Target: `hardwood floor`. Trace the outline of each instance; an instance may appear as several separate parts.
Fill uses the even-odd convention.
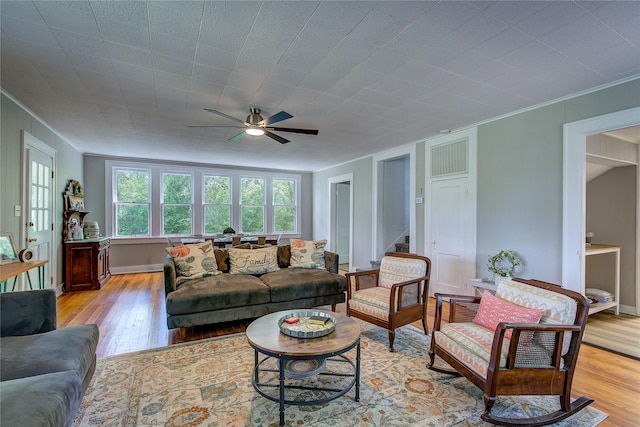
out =
[[[63,294],[58,299],[58,327],[89,323],[96,323],[100,330],[100,340],[97,353],[98,358],[234,333],[243,332],[250,321],[232,323],[207,327],[187,328],[184,334],[177,330],[168,331],[165,319],[163,273],[145,273],[139,274],[116,275],[100,290]],[[573,396],[587,395],[596,400],[593,406],[609,414],[609,418],[599,425],[604,427],[619,426],[636,426],[640,417],[640,361],[583,344],[581,349],[573,385]],[[429,313],[433,312],[434,300],[429,301]],[[340,304],[337,311],[345,312],[344,304]],[[434,322],[430,316],[429,325]]]

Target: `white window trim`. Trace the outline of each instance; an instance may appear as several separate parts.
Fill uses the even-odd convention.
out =
[[[274,235],[281,234],[273,231],[272,185],[274,179],[286,179],[295,181],[296,191],[295,196],[296,206],[296,231],[285,236],[299,236],[301,232],[301,199],[302,176],[298,174],[291,174],[276,172],[266,172],[216,168],[170,165],[155,163],[142,163],[127,161],[107,160],[105,164],[105,227],[111,234],[115,243],[119,240],[139,243],[156,242],[166,239],[162,232],[161,199],[161,178],[163,173],[187,173],[193,175],[193,189],[194,207],[193,234],[204,234],[203,202],[203,175],[210,175],[228,176],[231,180],[231,203],[232,227],[239,229],[240,199],[240,177],[251,177],[264,179],[266,188],[265,201],[265,232],[259,234]],[[151,195],[150,236],[115,236],[114,190],[114,169],[143,169],[151,171]]]

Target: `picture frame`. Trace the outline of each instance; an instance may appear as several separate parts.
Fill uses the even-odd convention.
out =
[[[68,210],[75,211],[80,211],[84,210],[84,201],[83,197],[73,196],[69,195],[68,197],[67,195],[68,206]]]
[[[0,233],[0,265],[16,262],[20,262],[17,249],[16,249],[12,233]]]

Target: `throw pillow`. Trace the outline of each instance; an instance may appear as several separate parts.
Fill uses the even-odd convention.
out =
[[[252,250],[232,248],[229,249],[230,269],[230,274],[250,274],[255,275],[262,274],[279,270],[277,259],[277,247],[270,247],[266,248]]]
[[[327,242],[326,240],[312,241],[305,241],[292,238],[290,243],[291,249],[290,269],[291,268],[325,269],[324,248]]]
[[[290,245],[285,245],[281,246],[278,246],[277,248],[278,263],[280,268],[288,268],[290,264],[291,253],[291,249]]]
[[[217,268],[217,262],[212,249],[212,241],[198,244],[192,244],[174,247],[169,247],[165,249],[173,259],[176,267],[176,287],[191,279],[200,278],[220,274]]]
[[[230,268],[229,255],[228,251],[225,249],[215,249],[214,254],[217,262],[217,266],[218,270],[224,273],[228,273]]]
[[[495,331],[499,323],[503,322],[522,323],[531,323],[538,324],[544,311],[543,309],[529,308],[513,304],[494,296],[489,291],[484,291],[478,311],[472,322],[491,330]],[[510,339],[513,331],[508,329],[505,333],[505,338]],[[531,338],[529,333],[529,339]]]

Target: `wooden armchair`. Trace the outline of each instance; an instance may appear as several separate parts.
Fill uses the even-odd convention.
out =
[[[587,320],[589,303],[584,296],[556,285],[535,280],[514,279],[501,282],[497,288],[495,297],[487,292],[481,298],[477,297],[436,294],[436,308],[432,338],[427,367],[432,370],[463,376],[483,390],[485,409],[481,418],[488,423],[509,426],[523,425],[540,426],[557,422],[570,416],[592,403],[592,399],[583,396],[571,403],[571,386],[584,330]],[[558,395],[560,402],[560,409],[552,413],[532,418],[515,419],[492,416],[491,411],[498,395]],[[443,299],[450,299],[449,321],[445,324],[442,317]],[[435,360],[437,355],[454,369],[436,365]],[[494,314],[489,322],[496,326],[494,331],[487,327],[487,313]],[[539,318],[539,322],[531,320],[531,316]]]
[[[424,330],[428,335],[426,320],[427,302],[431,262],[428,258],[414,254],[393,252],[385,254],[378,269],[347,273],[347,315],[358,318],[389,330],[389,351],[394,352],[393,344],[395,337],[395,329],[421,319]]]

